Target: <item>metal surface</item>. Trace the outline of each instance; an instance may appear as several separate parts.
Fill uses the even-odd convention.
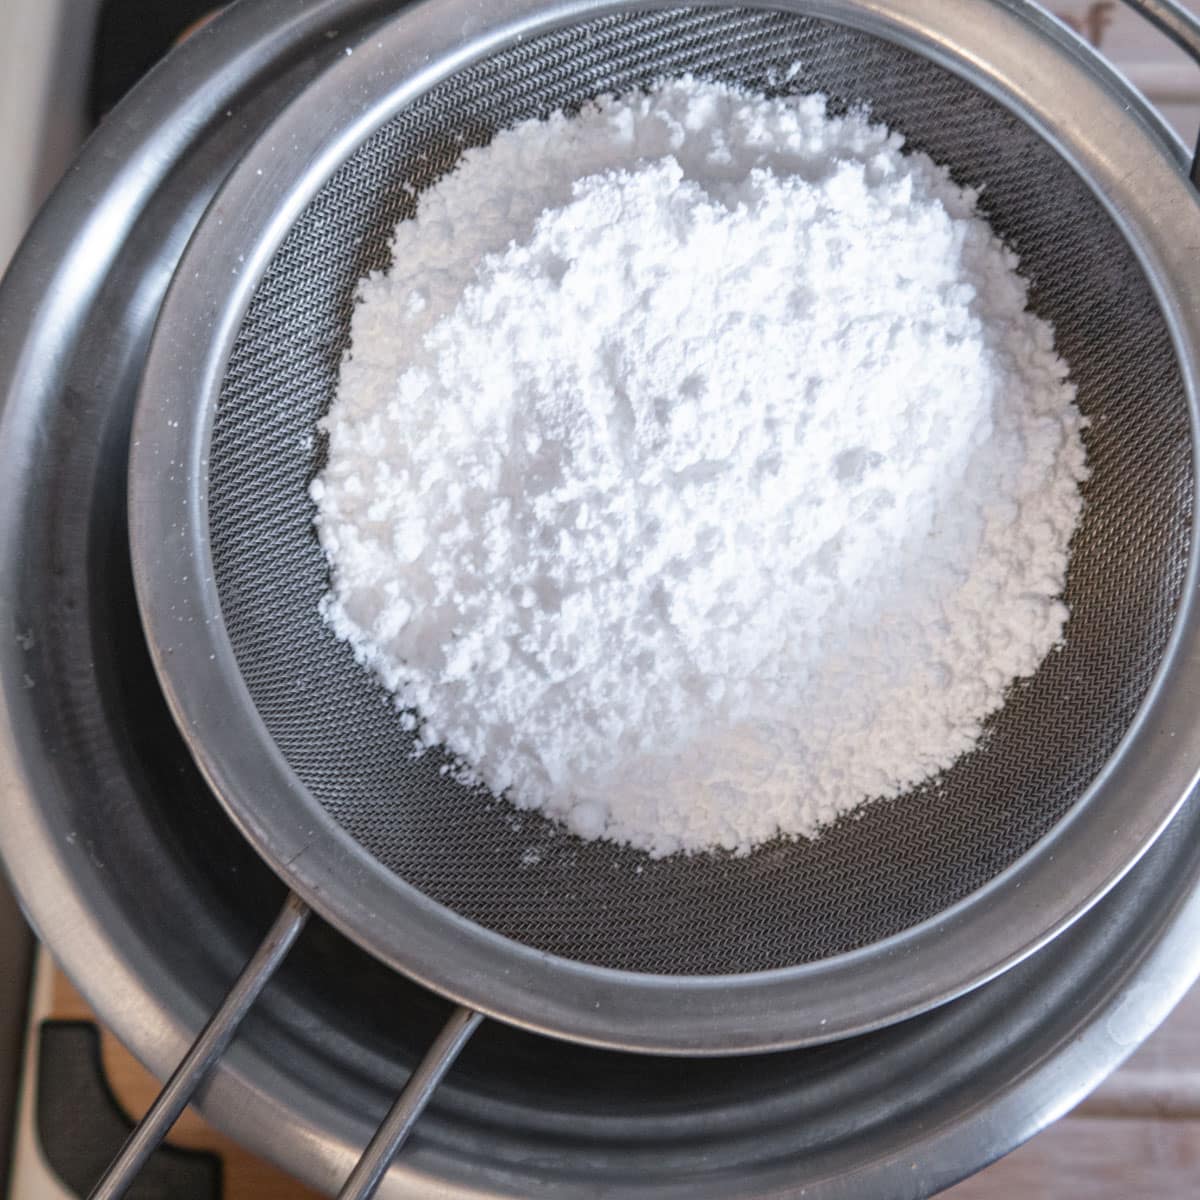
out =
[[[425,895],[520,944],[595,966],[671,975],[731,974],[787,967],[847,953],[937,916],[1011,864],[1061,818],[1106,763],[1142,699],[1169,635],[1188,555],[1193,484],[1187,410],[1169,338],[1124,240],[1066,165],[989,98],[917,56],[832,23],[770,12],[711,9],[608,16],[498,51],[403,107],[340,166],[289,231],[249,305],[225,369],[208,443],[189,466],[208,483],[188,497],[194,511],[206,510],[217,610],[205,610],[205,631],[224,629],[254,710],[300,786],[370,855]],[[823,91],[838,105],[873,99],[876,114],[983,191],[991,220],[1015,244],[1071,362],[1089,429],[1093,471],[1067,586],[1073,617],[1066,643],[990,724],[987,745],[955,766],[938,785],[865,811],[816,840],[778,844],[741,858],[711,855],[652,860],[644,854],[569,838],[537,813],[521,815],[458,783],[440,754],[415,755],[417,736],[402,727],[378,684],[320,619],[329,568],[314,535],[308,487],[324,446],[311,435],[332,402],[362,273],[388,267],[392,225],[413,212],[413,196],[500,126],[672,73],[694,70],[762,88],[794,62],[806,64],[790,86]],[[169,319],[192,331],[195,307],[218,309],[229,272],[205,273],[240,202],[225,192],[213,228],[200,231],[160,328],[175,373],[163,381],[150,370],[148,416],[138,429],[152,471],[167,476],[151,425],[172,419],[159,397],[175,393],[203,428],[204,399],[184,402],[190,362],[177,362]],[[208,671],[225,646],[172,644],[167,674],[191,678]],[[151,629],[174,631],[179,589],[153,590],[172,611],[152,614]],[[297,145],[296,130],[272,130],[267,142]],[[218,764],[230,749],[216,743],[200,752]],[[151,482],[146,505],[170,519]]]
[[[1200,18],[1177,0],[1122,0],[1126,5],[1152,24],[1189,55],[1195,63],[1200,63]],[[1192,157],[1189,176],[1194,186],[1200,187],[1200,141],[1198,141]]]
[[[8,0],[0,9],[0,111],[6,115],[0,127],[0,160],[6,164],[4,184],[0,192],[0,271],[18,244],[34,212],[58,181],[88,133],[87,97],[93,36],[101,0]]]
[[[418,1118],[428,1104],[442,1079],[481,1022],[482,1014],[460,1007],[453,1014],[416,1069],[339,1192],[338,1200],[369,1200],[375,1193],[393,1159],[409,1137]]]
[[[5,179],[0,191],[0,272],[7,263],[38,205],[53,187],[78,148],[85,132],[86,55],[98,0],[10,0],[0,11],[0,138],[0,161],[5,163]],[[33,937],[5,883],[0,879],[0,1195],[8,1195],[29,992],[32,978]]]
[[[210,1070],[224,1054],[245,1017],[299,936],[310,914],[306,904],[290,893],[279,916],[223,1001],[89,1195],[89,1200],[120,1200],[195,1095]]]
[[[1200,760],[1192,700],[1200,683],[1189,553],[1193,488],[1187,396],[1193,395],[1200,295],[1188,245],[1200,243],[1200,211],[1175,157],[1073,43],[1027,23],[1007,5],[814,3],[796,6],[921,52],[924,60],[858,35],[808,32],[782,15],[730,19],[719,13],[601,19],[581,36],[578,23],[617,8],[611,4],[477,6],[449,1],[418,6],[372,32],[288,107],[237,165],[189,247],[148,357],[134,439],[130,509],[138,595],[160,679],[205,775],[252,843],[323,915],[385,961],[460,1002],[537,1030],[613,1047],[694,1054],[774,1048],[855,1034],[943,1001],[1018,961],[1087,909],[1149,845],[1191,786]],[[994,721],[988,746],[950,773],[946,785],[870,811],[814,845],[769,847],[747,859],[644,861],[561,838],[538,873],[517,871],[520,849],[543,835],[530,819],[515,838],[479,796],[451,797],[434,761],[415,766],[386,732],[387,704],[320,624],[315,605],[325,581],[303,494],[312,463],[297,449],[325,401],[355,274],[373,262],[400,180],[426,181],[451,163],[441,146],[488,137],[492,119],[581,99],[613,81],[644,82],[669,63],[729,72],[785,66],[795,56],[823,83],[870,78],[875,110],[979,186],[1035,278],[1034,301],[1055,323],[1093,423],[1088,512],[1074,552],[1067,645]],[[1179,589],[1184,595],[1171,648],[1162,655]],[[926,60],[947,64],[973,85],[955,83]],[[558,91],[527,91],[525,79],[557,81]],[[549,70],[570,49],[571,70]]]
[[[1178,0],[1122,0],[1122,2],[1152,24],[1189,55],[1195,62],[1200,62],[1200,19]]]
[[[7,1195],[12,1161],[12,1148],[14,1140],[29,991],[32,976],[33,940],[31,933],[5,883],[0,878],[0,1195]]]
[[[241,3],[149,80],[105,124],[44,216],[0,294],[0,464],[7,486],[0,521],[0,627],[35,639],[0,638],[0,845],[29,915],[106,1023],[164,1077],[184,1053],[281,902],[281,889],[228,823],[196,775],[158,696],[133,611],[123,521],[125,438],[136,380],[163,286],[207,194],[287,92],[343,49],[380,5]],[[815,1197],[819,1200],[899,1200],[926,1195],[985,1165],[1066,1111],[1153,1030],[1200,972],[1200,809],[1189,803],[1142,861],[1107,898],[1044,951],[955,1003],[880,1033],[806,1051],[719,1060],[647,1059],[554,1043],[491,1023],[480,1030],[432,1104],[380,1193],[395,1200],[596,1197]],[[434,998],[373,961],[318,921],[311,924],[203,1092],[199,1105],[225,1131],[332,1194],[447,1013]],[[1186,170],[1187,155],[1138,97],[1096,63],[1088,68],[1130,120]]]

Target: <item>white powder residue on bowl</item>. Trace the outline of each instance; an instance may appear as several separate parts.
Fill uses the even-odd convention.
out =
[[[808,835],[870,798],[896,795],[943,770],[974,745],[1012,680],[1031,674],[1060,639],[1068,612],[1060,598],[1086,470],[1079,411],[1049,324],[1029,313],[1017,262],[943,170],[861,115],[829,119],[823,97],[769,99],[686,77],[502,133],[420,197],[417,217],[396,227],[392,270],[364,281],[328,432],[328,466],[311,489],[333,582],[323,610],[333,628],[392,692],[425,745],[445,744],[472,777],[521,808],[539,808],[582,836],[627,842],[658,855],[716,847],[744,850],[777,834]]]

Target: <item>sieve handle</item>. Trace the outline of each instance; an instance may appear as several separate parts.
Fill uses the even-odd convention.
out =
[[[210,1070],[225,1052],[245,1016],[285,957],[307,921],[310,909],[298,896],[290,893],[279,915],[219,1007],[90,1194],[88,1200],[120,1200],[201,1085]]]
[[[1200,65],[1200,19],[1177,0],[1123,0],[1126,5],[1152,24]],[[1195,186],[1200,187],[1200,140],[1194,150],[1189,176]]]
[[[1200,19],[1189,10],[1178,0],[1124,0],[1125,4],[1151,23],[1200,64]]]
[[[392,1160],[407,1138],[416,1120],[427,1105],[436,1087],[482,1020],[482,1013],[458,1006],[429,1049],[348,1177],[338,1195],[338,1200],[367,1200],[373,1196]]]
[[[121,1200],[231,1042],[243,1020],[296,941],[310,914],[310,909],[295,893],[289,893],[281,912],[221,1004],[92,1191],[88,1200]],[[343,1186],[338,1200],[369,1200],[445,1074],[482,1020],[482,1014],[462,1007],[456,1009],[408,1081]]]

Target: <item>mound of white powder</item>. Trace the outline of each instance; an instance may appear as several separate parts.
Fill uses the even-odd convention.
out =
[[[502,133],[420,197],[417,217],[396,227],[392,270],[364,281],[327,431],[329,465],[311,489],[332,578],[324,615],[389,690],[425,745],[444,744],[473,778],[522,808],[539,808],[585,838],[606,837],[660,854],[716,847],[744,850],[777,834],[808,835],[870,798],[895,795],[940,772],[973,746],[1013,679],[1031,674],[1060,639],[1068,612],[1060,597],[1086,469],[1079,413],[1049,325],[1028,312],[1016,261],[942,169],[860,114],[830,120],[822,97],[770,99],[687,78]]]

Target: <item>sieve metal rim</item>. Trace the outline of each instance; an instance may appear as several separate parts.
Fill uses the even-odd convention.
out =
[[[289,106],[237,167],[202,220],[164,303],[139,395],[130,466],[130,532],[138,599],[154,662],[176,720],[217,796],[258,851],[316,910],[378,957],[429,986],[512,1023],[594,1044],[667,1053],[729,1053],[803,1044],[859,1033],[948,1000],[1025,957],[1093,904],[1141,855],[1178,807],[1200,769],[1200,749],[1168,734],[1186,728],[1200,675],[1195,646],[1195,528],[1185,599],[1155,683],[1120,748],[1089,792],[1045,840],[990,883],[937,918],[861,950],[805,966],[741,976],[657,977],[588,966],[527,949],[458,917],[385,870],[335,825],[292,774],[263,727],[242,682],[223,626],[209,559],[203,464],[225,360],[259,277],[301,208],[350,151],[398,108],[460,67],[523,36],[614,11],[679,7],[668,2],[540,4],[516,0],[487,15],[462,0],[417,5],[376,30]],[[1196,437],[1196,347],[1200,342],[1200,294],[1188,278],[1185,246],[1200,243],[1200,213],[1184,177],[1185,160],[1157,121],[1088,50],[1026,5],[990,0],[967,13],[927,0],[895,0],[892,4],[779,0],[758,6],[839,20],[917,50],[980,86],[1038,129],[1096,191],[1135,249],[1165,312],[1183,369]],[[1054,861],[1093,849],[1088,872],[1063,888]],[[1139,782],[1148,798],[1130,815],[1123,797]]]

